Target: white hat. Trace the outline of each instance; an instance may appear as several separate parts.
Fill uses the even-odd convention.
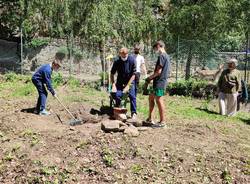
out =
[[[238,64],[238,60],[236,58],[232,58],[228,60],[227,63],[229,64],[230,63],[234,63],[236,67]]]

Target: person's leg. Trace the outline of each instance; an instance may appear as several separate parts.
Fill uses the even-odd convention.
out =
[[[159,110],[160,120],[160,122],[165,122],[165,109],[164,100],[164,96],[157,96],[156,98],[156,102]]]
[[[233,93],[235,94],[227,94],[227,100],[228,98],[227,107],[227,115],[230,116],[234,116],[236,114],[237,110],[237,99],[238,93]]]
[[[225,115],[226,113],[225,97],[225,94],[221,92],[219,94],[219,105],[220,113],[221,115]]]
[[[46,109],[46,104],[47,96],[48,94],[46,89],[44,85],[42,83],[42,86],[40,92],[40,97],[41,101],[40,110],[41,111]]]
[[[134,116],[132,115],[137,113],[136,108],[136,84],[132,84],[132,85],[129,91],[130,104],[131,112],[131,116]]]
[[[155,104],[154,99],[155,101],[155,95],[154,94],[150,94],[149,97],[149,114],[148,119],[151,120],[152,120],[152,116]]]
[[[38,84],[40,83],[36,82],[38,81],[32,80],[33,83],[36,88],[38,93],[38,97],[36,107],[36,111],[39,112],[40,111],[41,101],[41,97],[40,92],[42,91],[41,87],[42,86]]]

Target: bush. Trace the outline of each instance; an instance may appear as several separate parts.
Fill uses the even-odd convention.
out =
[[[79,80],[73,77],[70,77],[67,82],[67,83],[71,88],[76,87],[80,87],[81,84]]]
[[[56,87],[62,84],[63,84],[64,80],[63,82],[63,75],[62,77],[61,73],[55,73],[54,75],[53,73],[52,80],[53,78],[53,83],[54,87]]]
[[[29,48],[35,48],[33,49],[40,47],[42,47],[48,45],[49,41],[48,39],[43,39],[36,38],[32,39],[27,45]]]
[[[5,74],[4,77],[5,81],[8,82],[13,82],[18,80],[18,75],[12,72]]]
[[[208,85],[208,82],[206,81],[191,79],[189,80],[180,80],[176,82],[172,83],[169,84],[167,88],[167,92],[168,91],[170,95],[188,96],[201,97],[205,97],[206,93],[206,89]]]

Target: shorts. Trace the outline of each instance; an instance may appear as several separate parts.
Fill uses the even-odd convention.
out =
[[[153,88],[149,89],[150,93],[153,94],[158,97],[161,97],[165,95],[165,90],[164,89],[156,88]]]

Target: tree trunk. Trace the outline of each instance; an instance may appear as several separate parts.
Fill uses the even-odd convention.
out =
[[[187,62],[186,65],[186,71],[185,80],[186,80],[190,79],[191,73],[191,64],[193,55],[192,50],[192,46],[189,47]]]
[[[99,44],[100,58],[101,60],[102,72],[105,72],[105,67],[104,52],[104,45],[102,41],[100,41]]]

